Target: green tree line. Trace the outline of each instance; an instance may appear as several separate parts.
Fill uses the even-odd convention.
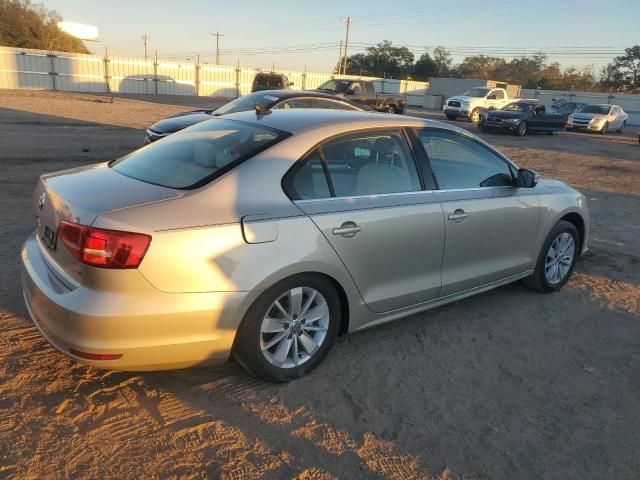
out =
[[[63,19],[56,11],[47,9],[41,4],[34,4],[27,0],[0,0],[0,45],[12,47],[48,50],[81,53],[90,53],[82,41],[60,30],[56,24]]]
[[[593,66],[562,68],[558,62],[549,62],[543,53],[515,58],[510,60],[500,57],[481,55],[466,56],[459,64],[454,64],[451,54],[443,47],[438,47],[423,54],[416,60],[414,54],[406,47],[395,46],[391,41],[386,40],[374,46],[366,48],[365,53],[360,53],[349,56],[347,62],[347,74],[422,80],[427,80],[431,77],[444,77],[486,79],[498,80],[521,85],[526,88],[561,90],[587,90],[640,92],[640,46],[634,46],[626,49],[625,54],[614,58],[596,74]]]

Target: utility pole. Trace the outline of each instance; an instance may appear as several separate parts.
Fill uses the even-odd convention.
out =
[[[340,40],[340,46],[339,57],[337,65],[337,74],[340,74],[341,72],[342,65],[343,59],[342,52],[343,54],[343,42],[344,41]]]
[[[347,64],[347,55],[349,39],[349,35],[350,27],[352,23],[351,17],[349,16],[345,19],[341,19],[341,23],[342,22],[346,24],[346,33],[345,40],[344,53],[343,74],[346,74]]]
[[[150,38],[147,34],[144,34],[141,38],[143,39],[144,45],[144,54],[145,62],[147,59],[147,43]]]
[[[216,65],[220,65],[220,51],[219,47],[220,43],[220,37],[221,37],[225,36],[222,34],[218,31],[219,32],[213,33],[211,35],[216,37]]]

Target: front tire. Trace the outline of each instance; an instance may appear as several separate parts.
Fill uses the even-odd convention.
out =
[[[578,231],[572,223],[560,220],[554,227],[545,239],[532,276],[524,279],[524,283],[529,287],[544,293],[559,291],[569,279],[573,271],[579,251],[580,240]]]
[[[605,123],[599,133],[602,135],[605,135],[607,133],[608,129],[608,122],[605,122]]]
[[[472,123],[478,123],[480,118],[480,109],[478,108],[474,108],[476,109],[473,109],[470,115],[469,120]]]
[[[518,125],[515,131],[515,135],[518,136],[522,136],[526,135],[527,131],[527,126],[526,122],[522,121],[518,124]]]
[[[620,128],[617,131],[617,133],[623,133],[625,129],[626,125],[626,121],[624,121]]]
[[[449,114],[445,114],[446,118],[451,121],[455,121],[457,117],[454,115]]]
[[[239,328],[234,342],[233,355],[242,366],[255,375],[269,381],[285,382],[301,377],[313,369],[324,359],[334,342],[339,330],[341,318],[340,298],[333,284],[327,279],[317,275],[303,274],[290,277],[275,284],[263,292],[249,309]]]

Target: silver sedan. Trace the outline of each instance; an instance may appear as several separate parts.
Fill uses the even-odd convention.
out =
[[[417,118],[328,110],[296,110],[257,113],[245,112],[203,122],[115,161],[41,176],[33,202],[39,225],[23,246],[23,289],[28,310],[43,336],[65,355],[96,367],[125,370],[163,369],[224,362],[232,355],[247,369],[268,380],[286,381],[303,375],[321,362],[339,335],[377,325],[519,280],[542,292],[558,291],[568,280],[579,255],[587,249],[589,218],[584,195],[566,185],[519,167],[479,138],[459,128]]]

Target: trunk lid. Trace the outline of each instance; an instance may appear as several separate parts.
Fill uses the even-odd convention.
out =
[[[37,233],[41,247],[59,267],[80,282],[84,266],[90,269],[76,260],[58,238],[58,228],[61,221],[67,221],[84,225],[91,225],[99,214],[178,197],[183,193],[180,191],[145,183],[125,176],[109,168],[106,163],[41,175],[34,194],[34,208],[37,220]]]

